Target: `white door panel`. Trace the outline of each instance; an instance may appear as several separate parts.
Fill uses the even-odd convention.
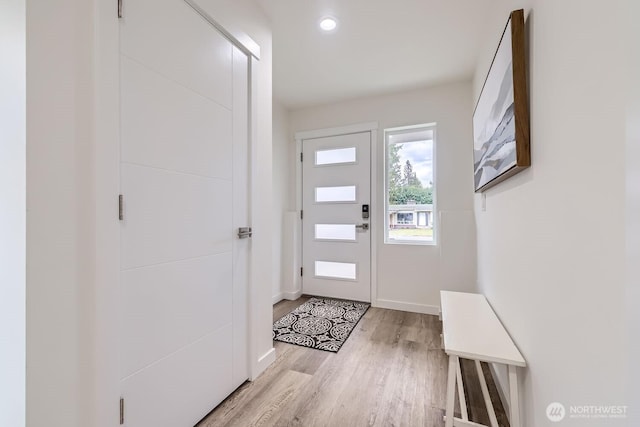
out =
[[[211,402],[221,402],[235,387],[232,381],[232,373],[230,367],[232,363],[232,352],[221,350],[221,343],[229,343],[232,339],[232,327],[228,325],[210,334],[190,345],[162,359],[122,381],[122,392],[125,399],[125,425],[139,427],[192,427],[212,409]]]
[[[249,107],[248,64],[248,57],[234,46],[233,53],[233,159],[233,230],[250,225],[249,186],[249,132],[248,111]],[[237,357],[248,354],[248,294],[250,239],[243,239],[233,238],[233,352],[234,356],[232,372],[234,384],[240,384],[249,377],[249,367],[247,357]]]
[[[370,158],[371,132],[303,140],[303,212],[303,292],[307,294],[365,301],[370,301],[370,230],[356,227],[369,223],[369,219],[362,219],[362,205],[370,205]]]
[[[124,197],[124,218],[121,224],[120,336],[121,354],[121,392],[125,402],[124,427],[191,427],[248,378],[248,345],[247,316],[250,239],[238,239],[237,228],[249,226],[249,62],[247,57],[182,0],[126,0],[121,21],[121,163],[121,192]]]
[[[232,137],[232,111],[166,78],[128,58],[123,57],[121,66],[122,80],[122,113],[121,127],[123,136],[121,157],[123,162],[230,180],[232,176],[232,147],[229,143]]]
[[[232,290],[229,284],[232,280],[231,259],[230,252],[218,255],[210,256],[128,270],[122,273],[123,291],[121,296],[122,320],[120,335],[122,339],[121,378],[126,377],[154,362],[158,356],[165,357],[185,346],[220,328],[231,324],[232,304]]]
[[[121,167],[122,191],[126,195],[124,212],[125,216],[122,226],[122,268],[127,269],[231,251],[233,238],[232,213],[228,205],[232,197],[232,183],[229,181],[173,172],[123,163]]]
[[[124,15],[121,27],[121,53],[183,86],[228,108],[232,108],[232,82],[233,78],[232,55],[232,44],[226,39],[188,5],[184,1],[172,0],[136,0],[124,2]]]

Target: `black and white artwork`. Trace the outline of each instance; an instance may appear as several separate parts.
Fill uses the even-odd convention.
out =
[[[511,19],[504,33],[488,75],[475,111],[473,119],[474,139],[474,169],[475,191],[479,190],[517,165],[514,91],[511,26]]]

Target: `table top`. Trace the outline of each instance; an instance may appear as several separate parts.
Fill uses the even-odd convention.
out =
[[[526,362],[486,299],[483,295],[479,294],[445,291],[441,291],[441,304],[445,352],[450,355],[456,355],[462,358],[526,367]]]

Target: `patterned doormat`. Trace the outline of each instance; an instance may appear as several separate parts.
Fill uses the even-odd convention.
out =
[[[370,305],[366,303],[351,301],[322,298],[312,298],[274,323],[273,328],[273,339],[279,341],[311,348],[333,352],[338,352]]]

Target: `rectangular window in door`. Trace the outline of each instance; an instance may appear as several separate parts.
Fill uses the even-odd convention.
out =
[[[353,203],[357,201],[356,190],[356,185],[349,185],[347,186],[323,187],[317,187],[315,190],[315,199],[316,203]]]
[[[348,242],[356,242],[356,224],[315,224],[315,240]]]
[[[335,262],[323,261],[315,261],[315,270],[314,275],[320,278],[324,277],[326,278],[346,280],[356,280],[357,277],[356,272],[356,264],[354,263]]]

